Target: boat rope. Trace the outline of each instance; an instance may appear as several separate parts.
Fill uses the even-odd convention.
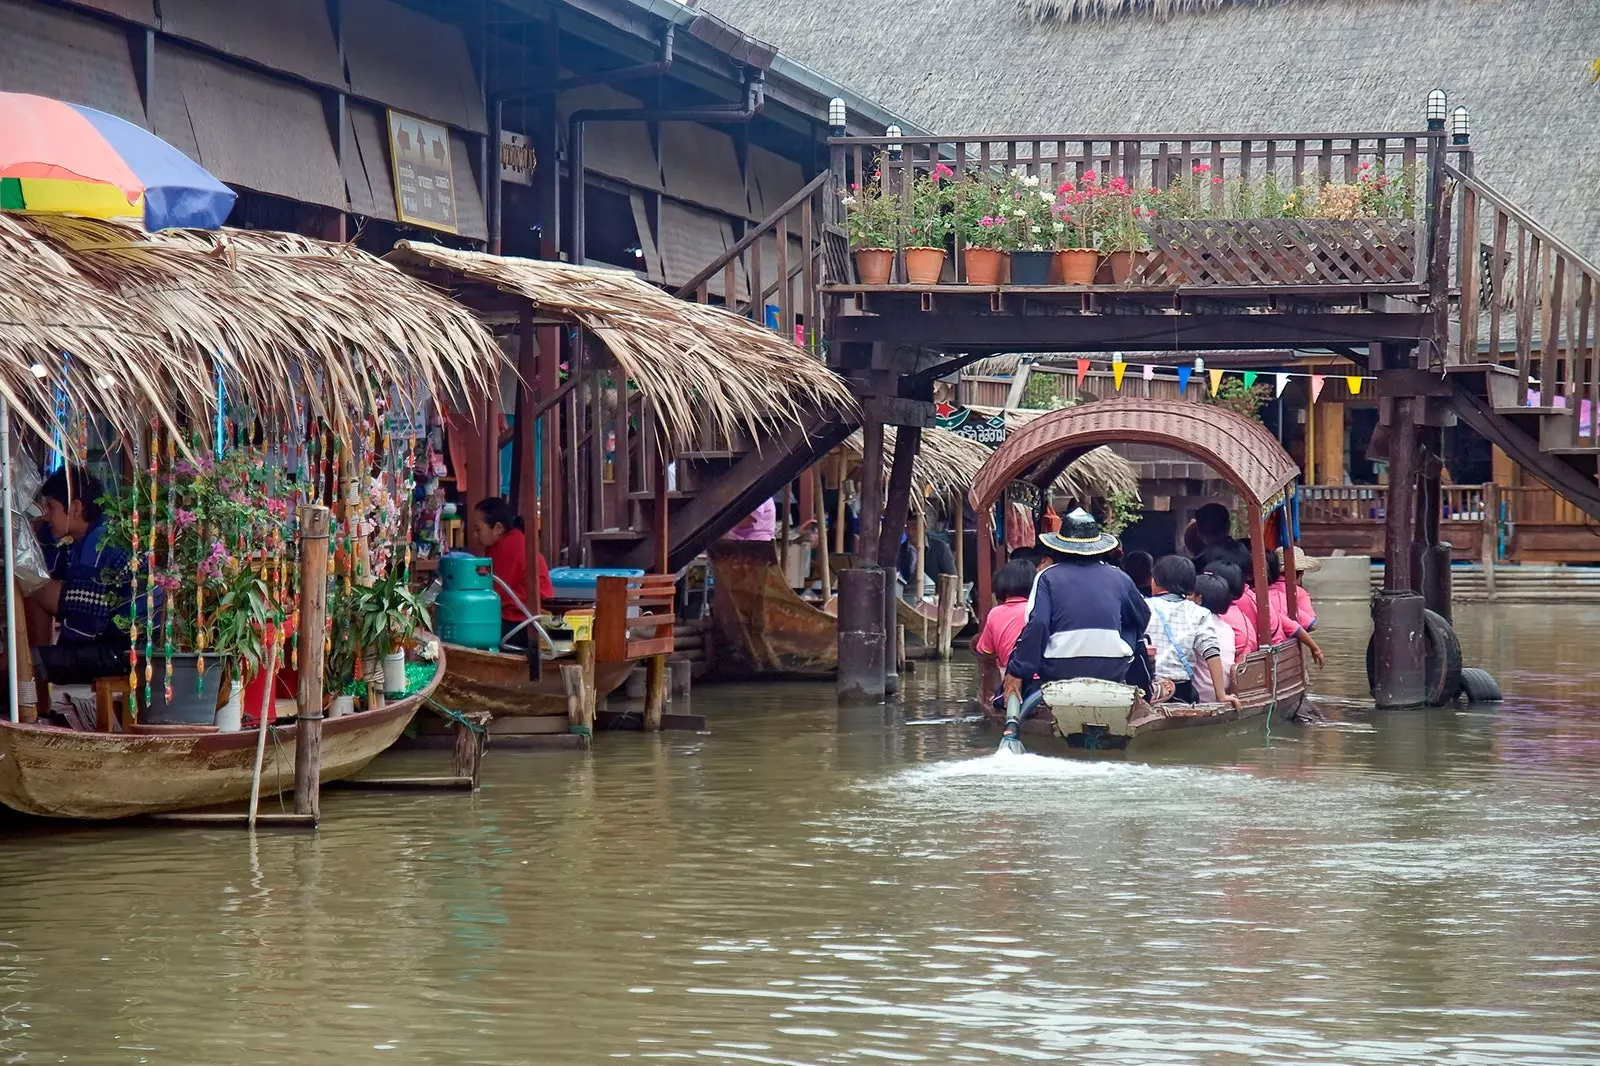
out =
[[[486,728],[474,723],[463,714],[445,706],[430,696],[426,701],[429,707],[460,727],[480,735],[486,733]]]
[[[593,733],[591,728],[583,725],[571,725],[569,728],[569,733],[582,736],[592,737]]]
[[[1278,662],[1275,652],[1271,656],[1271,677],[1270,700],[1266,716],[1266,737],[1271,740],[1271,723],[1272,717],[1275,712],[1278,698]]]

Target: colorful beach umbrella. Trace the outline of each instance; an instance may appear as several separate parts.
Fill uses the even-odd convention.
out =
[[[90,108],[34,95],[0,92],[0,211],[62,214],[139,221],[150,231],[173,228],[218,229],[231,210],[237,194],[177,149],[144,129],[115,116]]]

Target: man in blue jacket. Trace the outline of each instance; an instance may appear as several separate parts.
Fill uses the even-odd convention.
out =
[[[1047,681],[1091,678],[1140,685],[1148,671],[1143,656],[1143,637],[1151,615],[1148,604],[1126,572],[1106,561],[1105,556],[1119,546],[1116,537],[1101,531],[1092,516],[1078,508],[1064,517],[1061,533],[1043,533],[1038,540],[1052,562],[1037,575],[1030,600],[1028,618],[1007,665],[1003,692],[1024,697],[1025,713],[1039,702],[1033,695]]]

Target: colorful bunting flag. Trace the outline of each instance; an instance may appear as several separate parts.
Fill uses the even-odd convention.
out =
[[[1154,380],[1155,374],[1155,368],[1153,365],[1145,364],[1142,369],[1142,376],[1144,381],[1150,381]]]
[[[1360,394],[1363,382],[1363,378],[1359,376],[1347,376],[1345,379],[1351,396],[1357,396]]]
[[[1192,371],[1191,367],[1179,367],[1177,370],[1177,379],[1180,395],[1185,394],[1188,386]]]
[[[1310,397],[1313,404],[1317,402],[1324,385],[1324,375],[1314,374],[1310,376]]]
[[[1247,390],[1253,388],[1258,377],[1258,373],[1254,371],[1247,371],[1243,372],[1243,384]]]
[[[1289,381],[1290,377],[1289,373],[1280,372],[1275,374],[1275,396],[1280,398]]]
[[[1210,383],[1210,393],[1214,398],[1218,393],[1224,372],[1222,369],[1211,369],[1208,371]]]
[[[1081,389],[1090,366],[1091,360],[1084,358],[1079,358],[1076,363],[1076,385]]]
[[[1120,392],[1123,382],[1126,364],[1120,361],[1117,361],[1112,363],[1112,370],[1115,390]]]

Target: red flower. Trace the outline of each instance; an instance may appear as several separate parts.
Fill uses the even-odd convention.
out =
[[[1197,175],[1207,173],[1211,170],[1210,165],[1205,163],[1199,163],[1193,166],[1192,173]]]
[[[1083,173],[1082,178],[1085,182],[1093,183],[1098,181],[1098,175],[1096,171],[1092,170],[1088,170]]]
[[[1075,182],[1070,179],[1066,179],[1056,190],[1058,195],[1066,193],[1076,188]]]
[[[1212,185],[1219,185],[1223,184],[1224,180],[1221,176],[1212,178]]]

